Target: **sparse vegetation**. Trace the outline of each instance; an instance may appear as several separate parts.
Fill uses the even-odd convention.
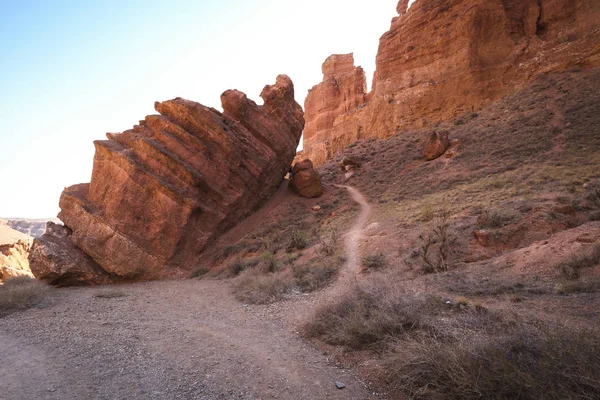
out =
[[[115,298],[126,297],[127,295],[124,290],[117,289],[113,289],[107,288],[109,289],[103,289],[94,295],[95,298],[110,299]]]
[[[326,286],[336,277],[342,261],[334,256],[320,259],[305,265],[291,265],[284,269],[276,268],[272,271],[255,268],[244,271],[234,280],[233,291],[238,300],[248,303],[265,304],[280,300],[287,294],[294,292],[310,292]]]
[[[320,237],[320,245],[319,252],[325,257],[329,256],[333,256],[339,249],[338,240],[339,242],[339,234],[336,229],[332,229],[327,235]]]
[[[301,250],[309,246],[310,243],[309,238],[306,232],[298,230],[292,230],[291,235],[290,246],[288,246],[292,249],[296,249]]]
[[[477,220],[477,226],[479,229],[490,228],[499,228],[503,226],[507,223],[514,219],[514,214],[506,210],[502,209],[486,209],[479,216]]]
[[[575,280],[579,278],[581,269],[592,267],[600,264],[600,244],[595,244],[588,248],[582,250],[582,252],[570,259],[564,260],[557,265],[560,270],[563,277],[568,280]]]
[[[17,277],[6,280],[0,287],[0,316],[6,315],[13,312],[33,307],[41,302],[51,291],[51,287],[35,279],[23,276],[25,277]]]
[[[402,393],[413,399],[449,398],[456,399],[536,399],[595,398],[600,395],[600,333],[596,331],[568,328],[539,321],[527,321],[508,311],[488,310],[476,302],[460,297],[453,302],[407,289],[398,278],[392,279],[388,276],[375,279],[352,288],[336,299],[319,307],[311,321],[302,328],[303,335],[336,346],[342,346],[351,351],[371,351],[374,357],[379,358],[381,367],[375,370],[375,377],[389,387],[392,393]]]
[[[387,259],[383,253],[379,253],[377,254],[373,254],[362,257],[361,261],[362,265],[366,269],[378,269],[387,266]]]
[[[422,242],[420,249],[420,258],[423,263],[422,271],[425,273],[440,272],[447,271],[449,267],[449,259],[454,251],[453,247],[457,239],[450,229],[450,221],[449,223],[450,213],[444,210],[438,213],[431,232],[426,235],[421,235],[420,238]]]

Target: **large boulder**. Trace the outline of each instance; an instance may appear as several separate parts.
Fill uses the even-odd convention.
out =
[[[434,131],[426,140],[423,147],[423,158],[429,161],[433,160],[439,157],[446,152],[450,145],[449,137],[449,133],[446,131],[437,132],[439,131]]]
[[[195,102],[179,98],[154,104],[159,115],[149,115],[132,129],[118,134],[107,134],[108,140],[97,141],[91,182],[67,187],[61,195],[59,217],[72,232],[69,239],[111,277],[132,281],[186,276],[203,249],[222,233],[255,210],[275,192],[285,175],[294,156],[304,124],[302,108],[295,102],[293,84],[287,76],[279,75],[275,85],[265,87],[261,94],[265,105],[258,105],[236,90],[225,91],[221,97],[223,113]],[[59,245],[46,246],[49,237],[45,235],[35,242],[34,248],[48,248],[31,259],[31,269],[37,277],[50,263],[43,259],[63,257]],[[61,274],[69,275],[64,263]]]
[[[45,233],[41,238],[34,241],[29,257],[30,265],[35,266],[32,271],[35,277],[48,283],[62,286],[71,285],[84,285],[103,284],[112,282],[116,278],[111,276],[81,250],[75,246],[71,238],[72,232],[68,228],[48,221]]]
[[[295,192],[304,197],[311,198],[318,197],[323,194],[323,188],[320,174],[314,169],[312,161],[308,159],[296,163],[292,169],[292,178],[289,185]]]
[[[303,141],[304,157],[311,159],[317,167],[356,140],[388,138],[401,130],[427,127],[479,109],[525,85],[537,75],[600,65],[600,47],[597,39],[600,28],[600,0],[420,0],[407,9],[408,0],[400,0],[397,8],[398,16],[393,19],[389,30],[380,37],[372,90],[367,95],[363,89],[364,73],[360,67],[355,68],[349,55],[337,55],[329,58],[323,68],[323,81],[310,90],[305,102],[307,125]]]

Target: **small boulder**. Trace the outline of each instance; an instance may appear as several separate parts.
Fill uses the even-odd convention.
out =
[[[320,197],[323,193],[323,188],[321,182],[321,175],[314,169],[312,161],[308,159],[306,159],[295,164],[292,169],[293,173],[292,179],[290,180],[289,187],[301,196],[309,198]]]
[[[449,133],[445,131],[438,132],[434,131],[424,143],[423,152],[423,158],[428,161],[434,160],[444,154],[448,149],[450,145],[449,137]]]
[[[342,171],[349,171],[347,170],[358,168],[362,166],[361,162],[357,159],[353,157],[349,156],[344,156],[339,165]]]

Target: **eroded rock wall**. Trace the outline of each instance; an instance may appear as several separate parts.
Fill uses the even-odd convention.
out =
[[[116,280],[145,280],[179,276],[194,267],[194,260],[211,241],[253,211],[273,194],[286,174],[293,159],[304,124],[302,108],[295,102],[293,84],[287,76],[281,75],[274,86],[266,86],[261,95],[265,105],[259,106],[240,92],[234,90],[226,91],[221,97],[223,112],[180,98],[154,104],[159,115],[149,115],[132,129],[119,134],[107,134],[108,140],[97,141],[91,182],[67,187],[61,195],[59,217],[69,230],[68,239],[101,269],[98,281],[105,281],[105,274]],[[34,245],[38,257],[32,258],[31,268],[37,278],[49,276],[49,264],[42,259],[54,256],[52,251],[43,251],[45,241],[56,247],[57,237],[44,235]],[[59,284],[61,279],[53,274],[52,281]],[[86,276],[80,270],[77,276]],[[85,278],[93,284],[94,279]]]
[[[303,145],[303,157],[312,159],[316,166],[321,164],[339,150],[360,139],[389,137],[402,129],[425,127],[478,109],[522,86],[537,75],[548,72],[600,65],[600,2],[596,0],[418,0],[407,10],[407,1],[401,0],[397,8],[399,15],[392,20],[390,30],[380,38],[372,91],[364,97],[368,101],[349,108],[339,107],[348,98],[345,92],[332,90],[332,81],[347,75],[351,67],[345,63],[338,68],[327,69],[322,82],[310,91],[305,103],[307,125]],[[314,127],[307,122],[323,120],[328,122]]]

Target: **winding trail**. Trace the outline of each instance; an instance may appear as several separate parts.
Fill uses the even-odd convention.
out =
[[[361,206],[360,214],[350,230],[345,236],[345,251],[347,258],[346,267],[342,274],[342,278],[349,274],[350,276],[355,275],[359,272],[360,264],[360,257],[358,249],[360,240],[366,223],[371,214],[372,209],[366,198],[355,187],[340,185],[336,185],[337,187],[344,188],[347,190],[353,200]]]

